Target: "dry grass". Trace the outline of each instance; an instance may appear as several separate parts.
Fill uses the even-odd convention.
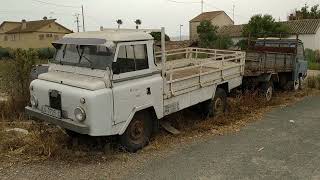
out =
[[[320,90],[320,75],[316,75],[318,76],[311,76],[307,78],[307,82],[305,83],[307,83],[307,87],[312,89],[316,89]]]
[[[125,162],[130,156],[123,152],[116,146],[110,149],[108,145],[104,147],[105,141],[97,138],[83,138],[84,141],[72,146],[71,139],[61,129],[39,123],[33,123],[22,121],[19,122],[0,123],[0,163],[28,162],[31,161],[48,160],[46,159],[73,162],[87,162],[108,161],[118,159]],[[205,137],[215,135],[222,135],[226,133],[240,131],[242,127],[250,123],[261,119],[264,113],[275,107],[290,105],[295,102],[306,96],[316,95],[320,94],[318,90],[313,90],[307,89],[307,90],[296,92],[279,92],[269,105],[260,100],[258,96],[253,93],[249,93],[229,99],[229,104],[228,111],[225,115],[212,119],[202,119],[196,111],[188,110],[170,116],[166,120],[170,121],[175,127],[181,131],[181,135],[174,136],[162,131],[154,138],[150,145],[140,152],[142,154],[151,154],[155,151],[164,150],[168,150],[175,145],[194,140],[199,140],[199,137]],[[4,130],[9,128],[22,128],[29,131],[29,135],[20,135],[16,133],[9,133]]]

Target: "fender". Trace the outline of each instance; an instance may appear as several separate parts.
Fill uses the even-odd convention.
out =
[[[128,118],[125,122],[125,123],[121,128],[118,134],[120,135],[124,134],[124,133],[131,122],[135,114],[140,111],[144,110],[151,107],[153,108],[155,107],[151,104],[147,104],[147,105],[140,106],[138,107],[134,107],[131,112]],[[157,116],[158,118],[158,115]]]
[[[267,74],[263,74],[257,77],[257,81],[260,82],[268,82],[274,77],[272,76],[277,76],[276,79],[277,77],[277,81],[278,79],[278,75],[277,74],[273,74],[269,73]]]

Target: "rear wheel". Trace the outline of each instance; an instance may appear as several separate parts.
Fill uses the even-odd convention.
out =
[[[205,104],[205,113],[206,117],[216,117],[216,116],[224,114],[226,110],[227,104],[227,95],[224,89],[220,88],[217,88],[214,98]]]
[[[303,77],[299,77],[299,90],[305,89],[304,88],[304,81]]]
[[[267,102],[271,101],[271,100],[273,96],[274,89],[273,84],[270,80],[269,82],[265,82],[261,84],[260,91],[261,98],[262,96],[265,100]]]
[[[128,151],[133,153],[136,152],[144,147],[148,144],[151,137],[152,129],[152,118],[149,112],[138,112],[134,117],[129,125],[126,130],[124,134],[120,136],[120,142],[123,147]]]

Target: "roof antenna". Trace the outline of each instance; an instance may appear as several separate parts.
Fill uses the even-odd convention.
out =
[[[235,6],[236,8],[234,1],[233,4],[233,20],[235,24]]]
[[[203,13],[204,9],[204,2],[205,1],[201,0],[201,13]]]

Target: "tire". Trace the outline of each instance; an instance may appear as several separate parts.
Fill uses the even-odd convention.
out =
[[[78,133],[67,129],[65,129],[65,133],[71,138],[78,138],[82,136],[85,136],[83,135]]]
[[[270,102],[273,96],[274,88],[273,84],[270,80],[269,82],[265,82],[261,84],[260,90],[260,94],[263,99],[267,102]]]
[[[303,90],[304,88],[304,82],[303,84],[304,81],[303,77],[299,77],[299,90]]]
[[[146,146],[149,142],[151,137],[152,131],[152,117],[150,113],[148,112],[138,112],[134,117],[127,128],[124,134],[120,136],[120,144],[129,152],[134,153]]]
[[[215,95],[213,99],[205,103],[205,115],[207,118],[210,117],[216,117],[216,116],[224,114],[226,110],[227,104],[227,95],[225,90],[221,88],[217,88]]]

